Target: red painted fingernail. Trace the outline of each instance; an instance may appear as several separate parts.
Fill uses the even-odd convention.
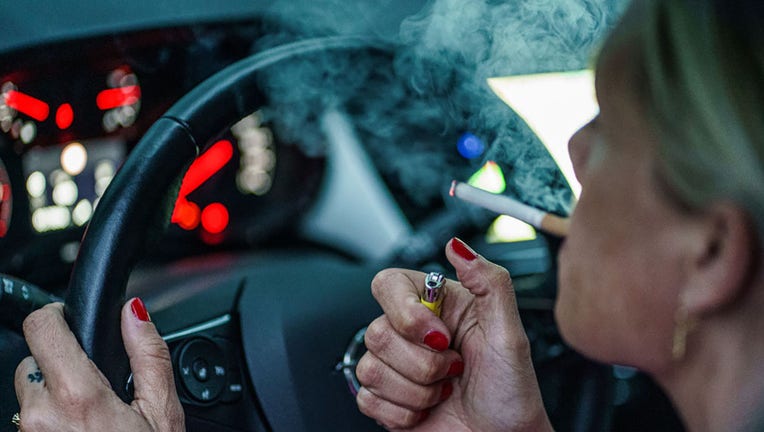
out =
[[[454,377],[459,376],[463,373],[464,369],[465,366],[463,361],[456,361],[451,364],[447,373],[447,377]]]
[[[440,352],[444,351],[448,348],[449,344],[447,337],[442,333],[436,330],[432,330],[426,334],[423,340],[424,344],[436,351]]]
[[[463,241],[458,238],[454,237],[452,240],[451,245],[452,249],[460,256],[467,261],[471,261],[477,258],[477,254],[468,246]]]
[[[453,385],[450,381],[446,381],[445,384],[443,384],[440,397],[440,402],[444,401],[450,397],[453,392]]]
[[[142,321],[146,322],[150,322],[151,320],[149,315],[142,300],[136,297],[131,302],[131,309],[136,318]]]

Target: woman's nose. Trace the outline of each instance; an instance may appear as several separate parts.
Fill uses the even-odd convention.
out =
[[[579,183],[583,183],[583,179],[585,174],[587,162],[589,158],[592,146],[593,137],[591,132],[592,122],[589,122],[572,135],[568,144],[568,149],[575,175]]]

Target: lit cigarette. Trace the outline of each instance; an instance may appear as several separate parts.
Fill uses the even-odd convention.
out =
[[[532,207],[508,196],[491,193],[462,182],[453,181],[449,194],[455,197],[500,214],[511,216],[550,234],[560,237],[566,237],[569,227],[569,219],[551,214],[542,210]]]

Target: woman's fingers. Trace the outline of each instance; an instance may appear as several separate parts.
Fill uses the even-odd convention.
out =
[[[430,414],[428,409],[417,411],[397,405],[376,395],[365,388],[361,388],[357,396],[357,404],[360,411],[366,415],[375,419],[388,429],[407,429],[420,423]]]
[[[409,380],[388,366],[372,353],[367,352],[358,363],[356,373],[363,387],[380,398],[411,410],[423,410],[434,406],[448,398],[453,390],[453,384],[450,379],[442,379],[431,384],[423,385]]]
[[[371,286],[373,295],[382,308],[393,329],[409,341],[436,351],[444,351],[450,346],[450,333],[443,321],[434,314],[425,306],[421,304],[419,291],[423,289],[425,274],[420,272],[402,269],[387,269],[378,273],[373,280]]]
[[[368,352],[372,354],[385,365],[404,377],[408,380],[421,385],[428,385],[448,377],[453,377],[454,365],[462,362],[460,355],[454,351],[448,350],[441,352],[436,352],[430,349],[408,341],[394,330],[386,314],[376,319],[368,326],[365,336],[365,342]]]
[[[177,396],[173,375],[170,352],[167,345],[158,333],[148,314],[142,301],[134,297],[123,306],[121,326],[124,345],[128,355],[133,376],[135,399],[133,403],[152,425],[155,430],[182,430],[183,419],[183,412]]]
[[[66,392],[72,389],[84,388],[83,384],[95,381],[101,384],[101,379],[98,375],[97,370],[82,349],[64,319],[63,304],[59,303],[53,303],[45,306],[29,315],[24,322],[23,327],[25,337],[32,355],[36,361],[44,377],[52,388]],[[67,367],[61,367],[64,358]]]
[[[491,340],[492,346],[507,348],[527,345],[527,340],[518,311],[512,281],[509,273],[506,268],[493,263],[478,255],[458,238],[453,238],[446,247],[446,256],[456,271],[461,286],[475,296],[472,306],[480,328],[489,338],[497,337],[502,340]]]
[[[25,400],[32,398],[34,394],[41,394],[44,390],[44,376],[40,370],[36,362],[32,356],[28,356],[20,362],[16,370],[14,384],[19,405],[23,407]]]
[[[25,336],[33,356],[23,360],[16,370],[15,385],[21,409],[22,429],[42,431],[79,430],[151,431],[176,432],[185,431],[183,410],[176,394],[168,348],[149,319],[142,302],[134,299],[122,309],[122,334],[134,374],[136,398],[132,406],[125,405],[111,389],[105,378],[83,351],[65,322],[62,304],[48,305],[30,315],[24,323]]]

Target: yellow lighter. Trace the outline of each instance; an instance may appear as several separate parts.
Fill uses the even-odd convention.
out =
[[[419,301],[439,317],[441,314],[441,308],[444,295],[443,289],[445,282],[445,278],[443,274],[438,272],[431,272],[426,275],[424,286],[425,284],[424,292]]]

